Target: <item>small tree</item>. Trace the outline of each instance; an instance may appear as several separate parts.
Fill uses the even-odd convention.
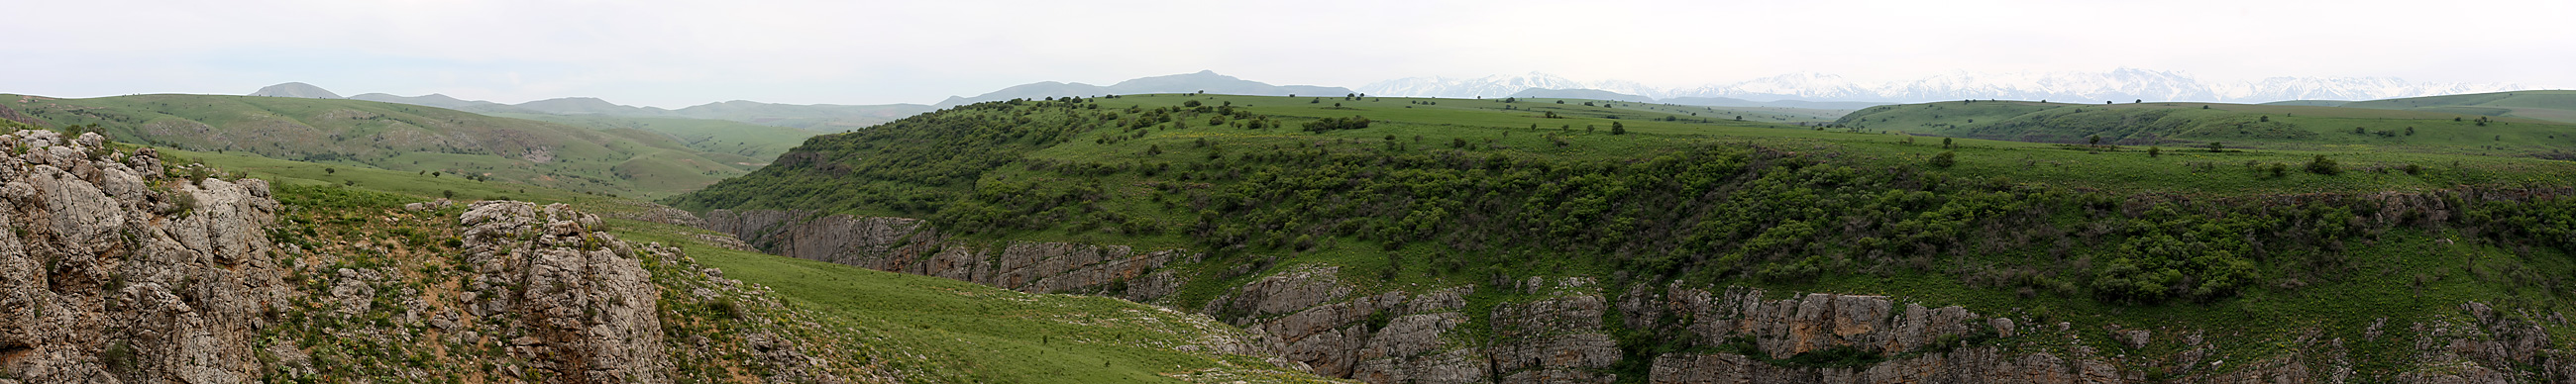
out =
[[[2308,172],[2323,175],[2336,175],[2340,172],[2338,164],[2334,161],[2322,155],[2317,155],[2304,167]]]
[[[2269,121],[2268,116],[2262,116],[2258,117],[2258,122],[2267,122]]]
[[[1935,155],[1928,160],[1926,164],[1939,168],[1948,168],[1956,164],[1955,153],[1951,151],[1945,151]]]
[[[2151,146],[2147,152],[2151,158],[2160,157],[2160,148]]]
[[[2414,127],[2409,126],[2404,129],[2404,135],[2409,136],[2415,135],[2416,131]]]
[[[2092,145],[2100,145],[2102,138],[2098,135],[2093,135],[2089,137],[2089,143]]]
[[[1152,156],[1158,156],[1164,152],[1159,148],[1159,145],[1149,145],[1149,148],[1146,152],[1147,155]]]
[[[2222,142],[2217,142],[2213,141],[2208,144],[2208,150],[2213,153],[2224,152],[2224,147]]]
[[[1615,135],[1624,135],[1626,132],[1622,123],[1618,122],[1613,122],[1610,132]]]
[[[2285,177],[2288,166],[2282,163],[2272,163],[2268,169],[2271,177],[2276,178]]]
[[[1948,149],[1953,148],[1953,138],[1945,137],[1944,136],[1942,144],[1944,149]]]

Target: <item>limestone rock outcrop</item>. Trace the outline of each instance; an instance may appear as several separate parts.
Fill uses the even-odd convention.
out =
[[[201,383],[241,383],[256,380],[263,365],[253,357],[259,330],[276,322],[275,311],[290,295],[263,230],[278,207],[264,181],[249,179],[231,181],[171,176],[152,149],[117,154],[95,133],[66,137],[52,131],[26,130],[0,136],[0,148],[16,148],[0,158],[0,221],[10,228],[0,232],[0,367],[19,380],[34,383],[180,382]]]
[[[600,218],[571,210],[561,204],[542,206],[516,201],[485,201],[472,204],[462,216],[465,261],[476,272],[471,291],[484,301],[470,304],[477,316],[508,316],[514,319],[507,327],[527,329],[526,337],[512,345],[512,354],[547,363],[542,367],[566,382],[595,383],[666,383],[671,381],[656,305],[658,293],[630,246],[608,234],[593,231]]]
[[[822,215],[807,211],[751,210],[713,210],[702,216],[703,228],[731,235],[768,253],[885,271],[941,277],[1027,292],[1042,293],[1121,293],[1130,300],[1149,301],[1170,293],[1182,283],[1177,275],[1152,273],[1168,263],[1192,261],[1200,255],[1182,250],[1138,251],[1126,246],[1044,242],[1015,242],[994,247],[951,242],[921,219]],[[1114,287],[1125,291],[1110,292]]]

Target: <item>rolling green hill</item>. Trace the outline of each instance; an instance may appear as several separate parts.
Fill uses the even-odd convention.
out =
[[[1835,124],[1845,129],[2055,143],[2088,143],[2097,135],[2105,144],[2201,147],[2216,141],[2228,146],[2338,151],[2383,150],[2395,148],[2413,152],[2562,157],[2576,150],[2576,124],[2515,117],[2498,117],[2427,110],[2399,110],[2339,107],[2202,103],[2067,104],[2008,101],[1966,101],[1881,106],[1865,109],[1840,118]]]
[[[551,123],[495,117],[437,108],[354,100],[202,95],[146,95],[82,99],[62,99],[17,95],[0,95],[13,109],[53,127],[90,126],[121,140],[194,150],[249,153],[272,158],[370,166],[384,169],[482,178],[585,192],[654,197],[686,191],[744,172],[768,161],[737,152],[762,153],[749,145],[732,152],[700,151],[660,133],[631,129],[590,129]]]
[[[2336,100],[2290,100],[2286,101],[2281,101],[2262,103],[2260,105],[2310,106],[2327,107],[2335,107],[2350,103],[2352,101]]]
[[[541,121],[600,129],[631,129],[655,132],[667,135],[698,151],[743,156],[759,162],[734,164],[742,166],[760,166],[810,137],[822,133],[803,129],[750,124],[731,121],[687,118],[634,117],[599,115],[572,115],[487,113],[494,116]]]
[[[1974,336],[1928,350],[1839,349],[1836,355],[1768,355],[1741,341],[1703,339],[1688,315],[1641,319],[1612,311],[1586,331],[1615,336],[1618,363],[1582,368],[1640,380],[1679,354],[1739,354],[1781,370],[1826,367],[1875,371],[1877,362],[1943,356],[1955,346],[2008,353],[2119,351],[2118,371],[2191,382],[2258,368],[2243,362],[2329,361],[2363,380],[2390,380],[2453,366],[2409,341],[2449,336],[2416,325],[2458,320],[2469,303],[2504,314],[2575,311],[2576,237],[2576,163],[2528,157],[2576,142],[2576,130],[2551,122],[2374,109],[2167,103],[2106,106],[2017,102],[1937,103],[1871,108],[1830,128],[1691,116],[1687,110],[1593,101],[1134,95],[1110,98],[978,103],[897,121],[870,130],[814,137],[771,166],[665,202],[684,209],[782,209],[921,218],[966,244],[1048,241],[1196,250],[1208,256],[1164,266],[1187,282],[1157,303],[1178,308],[1209,308],[1230,321],[1290,321],[1226,311],[1222,299],[1297,271],[1331,271],[1357,295],[1463,292],[1459,342],[1441,348],[1521,342],[1507,307],[1563,304],[1538,287],[1540,280],[1597,281],[1602,300],[1685,289],[1885,295],[1925,306],[1959,305],[1978,313],[2011,313],[2040,334]],[[2115,143],[2228,142],[2227,150],[2060,144],[2097,134]],[[2476,363],[2526,378],[2545,374],[2537,361]],[[2040,142],[1918,137],[1907,133],[2014,138]],[[2576,331],[2562,324],[2529,322],[2550,335]],[[2122,329],[2153,329],[2157,342]],[[2346,351],[2322,359],[2306,351]]]
[[[2562,122],[2576,123],[2576,91],[2564,90],[2538,90],[2475,94],[2434,96],[2353,102],[2340,106],[2356,108],[2391,109],[2505,117],[2515,117]]]

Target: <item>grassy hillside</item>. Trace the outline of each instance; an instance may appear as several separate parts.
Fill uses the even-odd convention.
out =
[[[1630,286],[1761,287],[1777,292],[1868,293],[2072,323],[2085,337],[2071,342],[2114,351],[2106,326],[2171,327],[2228,336],[2214,353],[2231,361],[2277,358],[2311,331],[2357,341],[2377,318],[2396,324],[2455,316],[2459,303],[2474,300],[2542,314],[2576,309],[2564,288],[2576,285],[2576,198],[2569,197],[2576,164],[2527,156],[2575,139],[2565,125],[2510,117],[2478,124],[2420,112],[2343,108],[2165,103],[2109,106],[2013,102],[1941,103],[1872,108],[1829,128],[1691,116],[1687,110],[1594,101],[1304,98],[1188,95],[1135,95],[1111,98],[983,103],[949,109],[854,133],[818,136],[766,168],[666,202],[686,209],[789,208],[925,218],[970,241],[1044,240],[1204,250],[1205,262],[1174,266],[1192,279],[1165,304],[1190,309],[1253,277],[1306,265],[1339,265],[1343,280],[1381,291],[1478,286],[1468,297],[1470,335],[1490,322],[1478,308],[1530,298],[1504,283],[1531,277],[1591,277],[1616,291]],[[2409,369],[2409,330],[2384,330],[2392,335],[2354,344],[2361,377],[2387,377]],[[2112,142],[2188,143],[2191,138],[2224,137],[2228,150],[2058,144],[2100,132]],[[1620,345],[1634,356],[1704,346],[1636,328]],[[2036,142],[1918,137],[1907,132],[2040,139]],[[2370,131],[2417,125],[2416,135],[2350,134],[2356,123]],[[2079,121],[2098,130],[2059,132]]]
[[[723,269],[726,277],[771,288],[757,297],[735,299],[747,314],[728,315],[674,302],[670,315],[672,340],[689,340],[689,336],[729,337],[749,330],[734,320],[775,317],[774,324],[800,324],[809,354],[832,358],[845,369],[860,368],[913,382],[1329,382],[1314,376],[1273,366],[1254,357],[1179,350],[1178,346],[1249,337],[1240,330],[1205,317],[1106,298],[1021,293],[944,279],[888,273],[729,249],[705,243],[694,228],[616,218],[645,208],[634,200],[512,184],[467,182],[452,176],[433,177],[416,173],[162,148],[164,158],[176,163],[201,162],[277,185],[288,223],[312,226],[316,235],[297,239],[310,244],[362,243],[377,239],[450,236],[459,230],[453,220],[400,220],[395,227],[350,218],[409,217],[398,205],[445,196],[463,199],[510,199],[547,203],[565,203],[610,217],[610,230],[625,240],[674,245],[699,264]],[[368,262],[404,266],[435,265],[436,253],[390,252]],[[727,361],[691,361],[681,367],[685,377],[729,377]],[[696,271],[658,269],[653,274],[694,275]],[[788,306],[772,310],[750,304],[775,301]],[[383,346],[352,344],[337,348],[365,351]],[[665,292],[688,292],[690,287],[665,287]],[[333,344],[327,337],[309,343]]]
[[[2562,157],[2576,150],[2576,124],[2512,117],[2499,117],[2434,111],[2302,106],[2204,103],[2066,104],[2007,101],[1964,101],[1882,106],[1865,109],[1840,118],[1835,124],[1844,129],[2054,143],[2089,144],[2096,135],[2106,144],[2178,147],[2205,147],[2210,141],[2237,148],[2301,149],[2334,152],[2403,152]]]
[[[2576,123],[2576,91],[2564,90],[2540,90],[2476,94],[2436,96],[2352,102],[2340,106],[2356,108],[2391,109],[2506,117],[2516,117],[2561,122]]]
[[[1176,350],[1183,345],[1207,345],[1205,340],[1226,338],[1250,340],[1243,331],[1206,317],[1109,298],[1069,295],[1023,293],[941,278],[901,274],[708,246],[689,235],[701,230],[661,224],[619,221],[628,238],[679,244],[701,263],[723,269],[727,277],[768,286],[787,301],[818,312],[842,325],[881,337],[870,347],[927,357],[922,370],[950,382],[1051,382],[1074,383],[1135,382],[1330,382],[1310,374],[1282,369],[1254,357]]]
[[[795,128],[821,132],[839,132],[866,127],[932,110],[928,106],[913,104],[863,105],[835,105],[825,104],[803,105],[763,103],[737,100],[699,105],[675,110],[678,115],[695,118],[727,120],[753,124]]]
[[[2328,107],[2336,107],[2353,102],[2341,100],[2288,100],[2286,101],[2281,101],[2261,103],[2263,105],[2309,106]]]
[[[749,161],[731,164],[749,169],[766,164],[777,156],[819,132],[795,128],[759,125],[730,121],[687,118],[631,117],[596,115],[563,115],[494,113],[494,116],[541,121],[600,129],[633,129],[664,134],[698,151],[740,156]]]
[[[13,109],[54,127],[89,126],[121,140],[201,151],[244,152],[266,157],[338,164],[365,165],[384,169],[462,175],[584,192],[656,197],[687,191],[743,172],[766,159],[696,150],[668,136],[634,129],[588,129],[558,124],[494,117],[446,109],[365,101],[205,95],[145,95],[84,99],[62,99],[0,94]]]

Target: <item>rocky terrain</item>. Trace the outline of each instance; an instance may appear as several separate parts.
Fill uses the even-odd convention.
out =
[[[12,228],[0,234],[0,342],[0,383],[232,383],[329,377],[425,381],[608,383],[762,381],[725,372],[768,372],[767,379],[800,382],[883,381],[843,354],[808,354],[813,324],[773,321],[801,316],[749,287],[697,266],[671,246],[627,243],[597,229],[601,219],[563,207],[504,201],[452,204],[415,204],[410,211],[285,210],[262,179],[225,178],[201,165],[166,165],[151,149],[120,149],[93,133],[68,138],[50,131],[28,130],[0,136],[0,147],[17,148],[0,159],[0,220]],[[720,328],[692,340],[666,340],[665,329]],[[720,301],[732,306],[725,322],[691,309]]]
[[[1145,303],[1169,294],[1181,284],[1168,270],[1158,274],[1156,269],[1173,262],[1195,262],[1199,255],[1181,250],[1140,252],[1125,246],[1106,246],[1052,242],[1024,242],[992,247],[950,243],[922,220],[885,217],[822,216],[802,211],[748,210],[716,210],[704,215],[704,228],[733,235],[752,246],[781,255],[887,271],[941,277],[1032,293],[1109,293],[1114,287],[1120,297]]]
[[[884,270],[950,278],[1023,291],[1097,293],[1192,308],[1254,332],[1278,355],[1322,375],[1378,383],[1608,383],[1625,371],[1653,383],[1753,383],[1780,382],[1896,383],[2369,382],[2353,375],[2352,344],[2392,342],[2399,327],[2412,337],[2397,348],[2413,356],[2400,381],[2453,383],[2548,381],[2575,377],[2547,326],[2564,326],[2563,316],[2496,311],[2481,303],[2462,303],[2459,315],[2440,321],[2374,326],[2362,341],[2313,331],[2270,356],[2221,356],[2221,344],[2236,342],[2198,330],[2152,327],[2088,329],[2026,315],[1977,313],[1963,307],[1881,296],[1774,292],[1738,287],[1696,287],[1678,283],[1634,283],[1616,287],[1585,277],[1539,278],[1432,289],[1373,292],[1365,285],[1345,282],[1335,267],[1290,267],[1233,287],[1205,304],[1156,301],[1183,285],[1196,258],[1183,250],[1140,252],[1119,246],[1054,243],[1014,243],[992,250],[951,242],[921,220],[756,210],[707,212],[703,225],[777,254]],[[1517,298],[1479,309],[1467,298],[1478,290],[1498,290]]]

